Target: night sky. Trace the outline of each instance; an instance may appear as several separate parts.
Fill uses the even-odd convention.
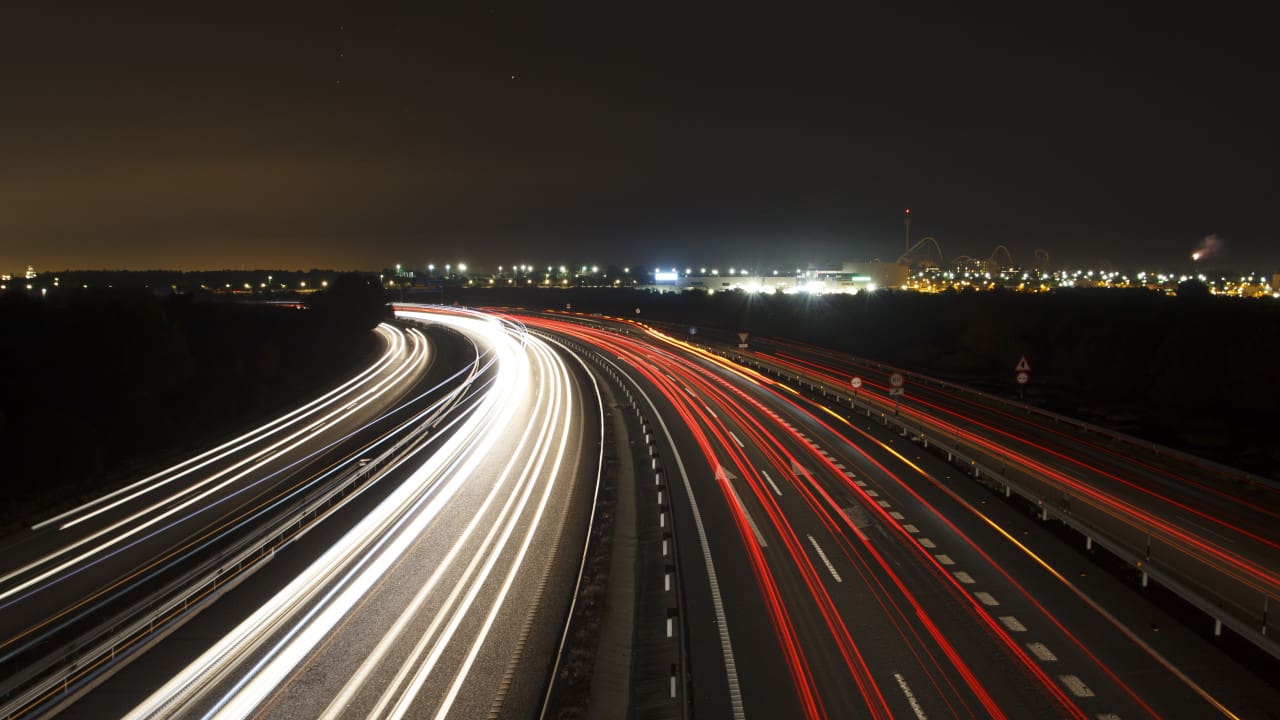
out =
[[[898,256],[903,246],[902,208],[913,208],[913,236],[935,235],[947,256],[987,256],[998,243],[1028,264],[1036,248],[1049,251],[1053,263],[1184,268],[1205,236],[1218,236],[1217,256],[1201,262],[1268,271],[1280,269],[1277,235],[1277,49],[1264,3],[1003,3],[985,10],[963,3],[845,3],[824,8],[793,3],[697,10],[641,2],[552,7],[551,3],[440,4],[301,3],[285,5],[229,0],[213,3],[7,2],[0,11],[0,270],[82,268],[367,268],[464,260],[472,265],[609,263],[784,267]]]

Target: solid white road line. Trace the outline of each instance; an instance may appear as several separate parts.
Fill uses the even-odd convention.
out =
[[[731,712],[734,720],[745,720],[745,713],[732,645],[717,576],[704,525],[687,471],[670,430],[654,402],[629,373],[614,364],[615,369],[627,378],[648,405],[664,434],[679,472],[693,518],[708,579],[725,666]],[[667,544],[664,539],[664,551]]]

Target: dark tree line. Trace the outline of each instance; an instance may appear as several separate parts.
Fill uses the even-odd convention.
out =
[[[185,295],[159,297],[146,291],[97,289],[61,291],[43,299],[19,292],[0,295],[0,486],[3,490],[2,518],[5,528],[101,492],[105,487],[133,478],[216,443],[303,402],[360,367],[378,347],[370,330],[388,313],[377,283],[345,275],[324,292],[315,294],[309,310],[240,303],[198,302]]]

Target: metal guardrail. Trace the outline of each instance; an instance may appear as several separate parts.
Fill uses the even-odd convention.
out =
[[[1109,515],[1082,499],[1072,497],[1060,487],[1024,472],[994,466],[985,453],[961,446],[949,433],[932,433],[853,396],[747,356],[719,350],[718,354],[744,365],[752,365],[783,380],[832,399],[898,430],[901,435],[908,437],[970,473],[974,479],[1007,494],[1016,494],[1037,508],[1042,521],[1054,518],[1082,535],[1090,549],[1096,543],[1137,570],[1144,588],[1150,580],[1158,583],[1212,618],[1216,635],[1224,625],[1273,656],[1280,659],[1280,644],[1274,638],[1279,629],[1269,607],[1280,600],[1249,586],[1207,560],[1191,556],[1181,548],[1158,539],[1152,528],[1115,529]]]
[[[1101,436],[1122,444],[1138,448],[1153,454],[1172,458],[1198,468],[1211,471],[1230,480],[1259,484],[1280,489],[1280,481],[1252,473],[1108,428],[1011,399],[865,358],[849,355],[855,362],[875,368],[886,373],[898,373],[916,383],[934,386],[970,396],[1030,415],[1038,415],[1057,423],[1071,426],[1079,430]]]

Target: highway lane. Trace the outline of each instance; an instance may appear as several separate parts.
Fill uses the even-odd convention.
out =
[[[735,708],[734,685],[747,714],[827,716],[1141,716],[1199,717],[1222,712],[1228,706],[1169,661],[1151,653],[1140,638],[1125,636],[1105,607],[1081,596],[1065,575],[977,510],[982,502],[954,492],[942,479],[959,473],[931,457],[908,460],[887,441],[855,432],[846,418],[826,417],[771,381],[670,339],[650,335],[646,342],[585,326],[531,321],[596,344],[646,380],[662,414],[678,426],[676,448],[690,470],[690,488],[710,543],[725,619],[703,608],[689,631],[700,635],[693,644],[695,707]],[[708,619],[730,633],[729,652],[704,629]],[[706,575],[695,572],[685,585],[705,590]],[[1267,688],[1252,688],[1241,696],[1269,697]],[[681,528],[680,538],[698,537],[696,527]],[[738,682],[724,682],[731,666]],[[965,481],[965,491],[985,492]]]
[[[1146,544],[1145,560],[1178,572],[1180,579],[1227,606],[1227,613],[1261,623],[1267,621],[1267,598],[1280,597],[1280,538],[1273,529],[1280,514],[1280,492],[1274,484],[1259,482],[1242,483],[1173,452],[1155,455],[1136,443],[1127,445],[1061,427],[922,382],[909,387],[900,415],[928,428],[938,437],[950,437],[990,459],[988,466],[1014,468],[1044,485],[1047,499],[1059,512],[1079,514],[1088,508],[1104,530],[1140,549]],[[849,374],[867,374],[861,399],[887,412],[891,406],[880,378],[889,370],[871,368],[861,360],[832,367],[838,356],[811,348],[804,357],[790,351],[747,356],[811,378],[827,387],[844,387]]]
[[[448,435],[406,463],[396,487],[277,592],[264,599],[211,646],[130,711],[133,717],[202,715],[236,717],[251,714],[290,717],[478,717],[492,710],[526,716],[539,700],[573,587],[599,456],[599,404],[578,369],[551,345],[528,335],[518,326],[464,312],[433,311],[401,306],[400,317],[449,326],[474,341],[486,360],[486,375],[460,410]]]
[[[905,410],[964,424],[967,429],[984,432],[988,438],[1023,451],[1037,453],[1046,464],[1062,472],[1084,472],[1167,505],[1192,521],[1209,526],[1212,533],[1220,527],[1251,536],[1274,550],[1280,546],[1271,529],[1280,516],[1280,484],[1234,482],[1244,473],[1225,475],[1192,458],[1172,452],[1155,453],[1096,434],[1088,435],[1069,426],[1017,411],[1013,404],[999,404],[974,393],[963,394],[933,382],[913,382],[902,403]],[[869,393],[885,394],[893,369],[858,358],[776,340],[757,341],[769,350],[755,353],[765,359],[837,380],[857,375],[863,378]]]
[[[423,334],[386,325],[379,328],[386,350],[369,368],[315,401],[205,453],[43,523],[8,543],[0,589],[1,665],[6,696],[17,697],[19,687],[85,653],[140,612],[154,613],[164,598],[180,593],[194,568],[217,558],[275,519],[293,512],[306,497],[349,477],[359,465],[360,451],[398,422],[392,409],[416,391],[418,403],[430,394],[417,387],[433,363]],[[120,666],[152,628],[144,628],[125,645],[84,661],[83,668],[67,677],[67,687],[96,682]],[[225,585],[240,568],[225,573],[218,584]],[[178,621],[171,612],[164,621]]]

